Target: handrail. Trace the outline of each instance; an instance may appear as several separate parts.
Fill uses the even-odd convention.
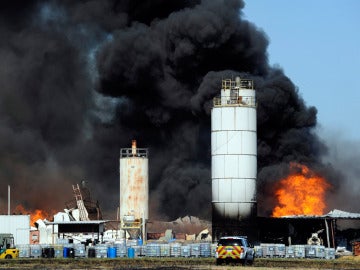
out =
[[[228,79],[224,79],[223,81],[222,79],[222,88],[223,90],[238,89],[254,89],[254,84],[253,80],[245,79],[241,79],[237,81],[235,80]]]
[[[120,150],[120,158],[131,157],[148,157],[148,149],[146,148],[136,148],[136,152],[134,155],[132,148],[123,148],[121,149]]]
[[[256,98],[252,96],[239,96],[238,98],[228,97],[216,97],[213,99],[213,103],[214,107],[231,106],[236,106],[253,107],[257,107]]]

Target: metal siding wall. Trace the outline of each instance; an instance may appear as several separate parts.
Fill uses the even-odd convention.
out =
[[[219,155],[217,156],[213,156],[213,160],[212,164],[214,172],[213,176],[213,180],[214,179],[224,178],[225,176],[224,171],[225,171],[224,167],[225,163],[225,159],[223,155]]]
[[[239,171],[238,161],[239,159],[237,155],[228,155],[226,158],[226,160],[224,168],[224,178],[238,178],[239,173],[238,169]]]
[[[222,202],[230,202],[231,200],[231,194],[232,190],[231,183],[231,179],[219,179],[219,187],[221,192],[219,192],[219,201]]]
[[[225,132],[218,131],[213,133],[214,135],[215,142],[214,143],[214,151],[215,151],[217,155],[226,154],[227,154],[228,150],[227,143],[227,136],[226,132]]]
[[[222,111],[221,116],[221,130],[233,130],[235,129],[234,120],[235,119],[234,116],[235,116],[233,107],[221,107]]]
[[[228,139],[227,140],[227,154],[236,154],[240,151],[242,150],[242,133],[237,131],[228,131],[227,134]]]
[[[234,107],[235,113],[236,111],[235,125],[235,129],[239,131],[242,130],[248,130],[249,126],[248,121],[248,111],[243,109],[244,108],[238,107]],[[243,120],[245,119],[246,121]]]
[[[252,191],[256,190],[256,181],[255,181],[252,179],[245,179],[245,185],[246,189]],[[252,201],[256,200],[256,193],[250,192],[245,192],[245,197],[244,201]]]
[[[214,130],[221,130],[221,110],[213,110],[212,113],[211,122],[213,131]]]
[[[254,96],[254,90],[250,89],[240,89],[239,92],[239,96],[250,97]]]
[[[232,202],[242,202],[246,200],[246,188],[244,188],[244,184],[242,180],[238,179],[234,179],[232,182],[232,188],[233,186],[232,193]]]
[[[30,242],[30,216],[28,215],[0,215],[0,232],[3,233],[9,233],[13,234],[15,243],[15,245],[29,244]]]
[[[249,108],[248,113],[249,113],[248,118],[249,119],[248,124],[249,122],[248,130],[256,132],[257,130],[257,119],[256,108]]]
[[[242,155],[244,156],[239,156],[239,160],[238,164],[239,168],[239,177],[242,178],[256,178],[256,166],[254,163],[255,160],[256,162],[256,157],[248,155]]]
[[[212,179],[212,201],[215,202],[219,201],[219,181],[218,179],[214,179],[213,181]]]
[[[256,137],[256,133],[254,132],[242,132],[242,145],[241,150],[242,148],[242,154],[249,155],[256,155],[257,153],[257,147],[256,142],[257,144]]]

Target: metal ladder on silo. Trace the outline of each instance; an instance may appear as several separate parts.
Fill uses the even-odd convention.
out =
[[[77,206],[79,210],[79,216],[81,221],[84,221],[89,220],[87,211],[84,204],[81,193],[80,188],[78,184],[74,185],[72,185],[74,193],[75,198],[77,203]]]

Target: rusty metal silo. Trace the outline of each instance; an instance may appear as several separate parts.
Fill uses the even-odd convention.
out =
[[[133,139],[131,148],[122,148],[120,151],[120,217],[122,225],[122,229],[126,230],[126,227],[139,227],[138,232],[132,231],[128,231],[131,235],[131,237],[137,237],[142,231],[142,225],[148,218],[149,213],[148,206],[149,195],[148,174],[148,148],[137,148],[135,139],[134,141]]]

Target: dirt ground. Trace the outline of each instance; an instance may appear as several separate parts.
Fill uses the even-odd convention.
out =
[[[60,270],[64,269],[85,270],[93,269],[104,270],[110,270],[127,269],[132,270],[139,269],[144,270],[148,269],[161,270],[185,270],[189,269],[196,270],[203,270],[208,269],[221,270],[230,269],[235,270],[239,269],[244,270],[282,270],[286,269],[295,270],[310,270],[314,269],[339,270],[352,269],[350,270],[360,269],[360,256],[351,256],[351,257],[332,260],[306,259],[257,259],[253,266],[244,266],[232,263],[216,266],[214,258],[140,258],[130,259],[126,258],[106,259],[89,259],[85,258],[79,259],[26,259],[0,260],[0,269],[15,269]]]

